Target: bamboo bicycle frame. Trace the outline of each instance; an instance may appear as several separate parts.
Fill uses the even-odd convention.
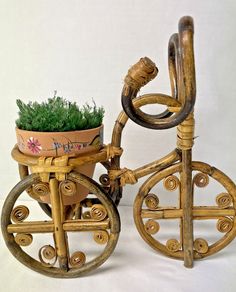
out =
[[[171,36],[168,48],[169,71],[171,88],[171,95],[159,93],[147,94],[137,97],[140,88],[156,77],[158,73],[156,65],[147,57],[141,58],[139,62],[129,69],[122,92],[122,102],[123,110],[116,120],[112,135],[111,144],[105,145],[97,151],[75,157],[66,157],[64,165],[59,164],[57,159],[62,158],[45,159],[45,164],[39,164],[39,158],[25,155],[20,152],[17,146],[12,150],[12,156],[18,162],[21,181],[10,193],[3,207],[2,220],[2,230],[7,245],[11,252],[25,265],[43,274],[55,277],[77,277],[92,270],[100,265],[108,258],[115,248],[120,230],[119,216],[115,205],[119,204],[122,194],[122,187],[128,184],[135,184],[141,177],[150,176],[140,188],[134,203],[134,218],[136,226],[141,236],[151,247],[170,257],[184,260],[184,266],[192,268],[194,259],[200,259],[218,252],[233,240],[236,235],[236,186],[224,173],[205,163],[192,161],[192,149],[194,142],[194,108],[196,93],[193,41],[194,28],[192,17],[182,17],[179,23],[179,31]],[[177,148],[164,157],[133,170],[120,167],[120,158],[122,154],[121,141],[123,130],[129,118],[138,124],[149,129],[162,130],[177,126]],[[31,191],[32,186],[37,185],[45,191],[50,192],[51,207],[46,204],[41,204],[44,212],[53,218],[49,221],[23,222],[16,217],[28,217],[29,210],[24,206],[13,207],[15,202],[25,189],[33,199],[40,201],[40,197]],[[80,251],[70,256],[67,235],[68,232],[90,231],[95,232],[95,242],[102,244],[107,243],[105,250],[100,256],[87,263],[85,254]],[[52,256],[56,259],[52,265],[45,265],[40,255],[40,262],[36,261],[23,252],[19,245],[31,244],[33,233],[49,233],[53,233],[55,248],[47,245],[41,248],[48,257]],[[219,194],[216,198],[217,206],[193,206],[194,187],[205,187],[209,182],[209,177],[217,181],[226,189],[226,193]],[[219,240],[210,246],[204,238],[194,238],[193,220],[208,220],[216,218],[218,231],[226,234]],[[60,186],[65,183],[68,194],[73,184],[78,183],[88,188],[97,198],[87,198],[70,208],[65,208],[61,199]],[[164,244],[155,239],[152,235],[158,232],[160,227],[157,220],[176,219],[180,221],[180,240],[171,238]],[[149,191],[163,179],[166,190],[172,191],[179,188],[179,206],[160,207],[158,197]],[[101,185],[83,175],[76,173],[76,167],[86,164],[102,162],[108,172],[99,178]],[[157,104],[166,105],[167,109],[162,113],[155,115],[150,115],[142,111],[142,107],[148,104]],[[89,217],[83,218],[83,207],[91,208]],[[58,259],[59,268],[52,267]],[[193,171],[199,172],[193,177]],[[175,175],[179,173],[179,178]]]

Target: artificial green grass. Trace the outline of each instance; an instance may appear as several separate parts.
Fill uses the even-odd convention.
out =
[[[93,103],[93,106],[86,104],[80,108],[75,102],[70,102],[62,97],[58,97],[54,96],[53,98],[50,98],[45,102],[40,103],[36,102],[30,102],[26,104],[18,98],[16,102],[19,109],[19,117],[16,121],[16,126],[20,129],[31,131],[52,132],[58,132],[78,130],[83,130],[88,129],[95,128],[101,125],[103,120],[104,114],[104,107],[97,107],[95,103]]]

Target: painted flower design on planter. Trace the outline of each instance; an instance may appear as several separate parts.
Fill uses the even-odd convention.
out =
[[[75,144],[75,148],[78,150],[81,150],[83,148],[83,144],[82,143],[80,144]]]
[[[36,139],[32,137],[30,137],[27,141],[27,145],[31,152],[35,154],[36,153],[40,153],[40,152],[42,149],[41,145],[38,140],[39,139]]]
[[[58,150],[61,148],[63,148],[63,152],[66,154],[72,153],[73,149],[80,150],[89,145],[91,145],[87,142],[74,142],[69,140],[67,143],[61,143],[56,140],[57,139],[52,138],[53,140],[52,146],[55,151],[56,151],[56,155],[58,155]]]

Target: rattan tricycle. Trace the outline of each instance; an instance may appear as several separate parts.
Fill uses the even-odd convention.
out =
[[[194,139],[194,107],[196,91],[193,46],[193,21],[191,17],[182,17],[179,23],[179,32],[171,36],[168,49],[169,70],[171,86],[171,95],[156,93],[137,96],[140,88],[156,77],[158,70],[153,62],[147,56],[130,68],[125,79],[122,95],[122,110],[115,123],[111,143],[102,147],[97,151],[75,157],[44,157],[36,158],[22,154],[16,146],[12,152],[13,158],[18,162],[21,180],[10,192],[3,207],[2,216],[2,231],[7,247],[18,260],[30,268],[47,276],[67,278],[80,276],[96,268],[107,260],[115,248],[120,233],[120,221],[117,207],[122,196],[122,187],[128,184],[134,184],[142,177],[150,175],[140,188],[134,202],[134,218],[137,229],[144,240],[154,249],[170,257],[184,260],[185,267],[193,267],[193,259],[200,259],[216,253],[230,243],[235,238],[236,222],[235,216],[236,200],[236,187],[232,180],[219,170],[205,163],[192,160],[192,150]],[[140,125],[152,129],[165,129],[177,126],[177,148],[165,157],[133,170],[120,167],[120,158],[122,154],[121,141],[122,132],[129,118]],[[195,188],[205,188],[211,180],[215,181],[224,189],[216,196],[216,202],[210,206],[195,206],[193,200]],[[193,220],[215,220],[217,231],[224,234],[217,242],[209,243],[204,238],[194,237]],[[170,238],[164,243],[158,240],[161,221],[171,219],[179,221],[179,238]],[[177,206],[164,206],[152,189],[162,181],[167,191],[178,191],[179,200]],[[106,170],[97,182],[76,171],[78,166],[91,163],[102,163]],[[29,208],[18,203],[25,190],[36,204],[41,206],[43,220],[32,220]],[[71,205],[63,205],[62,196],[75,196],[77,183],[89,189],[89,194],[86,198]],[[148,104],[159,104],[167,106],[162,114],[153,115],[143,112],[140,108]],[[50,203],[44,203],[39,199],[47,193],[50,197]],[[94,244],[88,243],[91,238]]]

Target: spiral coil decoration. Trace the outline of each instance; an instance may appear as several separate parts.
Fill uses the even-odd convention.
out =
[[[33,239],[33,238],[31,234],[16,234],[15,239],[15,241],[18,245],[23,246],[28,246],[32,243]]]
[[[83,211],[82,218],[86,220],[87,219],[91,219],[91,216],[90,211],[85,211],[84,213]]]
[[[26,206],[22,205],[20,205],[16,207],[12,210],[11,215],[11,219],[14,223],[18,223],[24,221],[29,215],[29,210]]]
[[[208,244],[206,240],[201,238],[197,238],[196,240],[195,238],[194,245],[194,249],[199,253],[203,254],[207,253],[209,248]]]
[[[171,252],[178,252],[176,251],[180,250],[181,246],[179,241],[176,239],[169,239],[166,243],[166,248]]]
[[[77,190],[76,184],[73,182],[69,180],[65,180],[60,183],[60,191],[62,195],[69,196],[74,196],[76,194]]]
[[[229,218],[226,217],[224,218],[219,219],[217,223],[217,227],[218,231],[222,233],[226,233],[230,231],[231,231],[231,230],[233,227],[233,221]]]
[[[151,194],[148,194],[145,200],[145,203],[148,209],[152,210],[156,210],[158,207],[159,203],[159,199],[155,194],[149,193]]]
[[[110,179],[108,175],[106,174],[102,174],[99,178],[100,183],[104,186],[109,186],[110,184]]]
[[[207,174],[203,173],[198,173],[194,176],[193,181],[197,187],[198,186],[200,188],[206,187],[209,183],[209,178]]]
[[[228,208],[232,203],[232,198],[230,194],[226,193],[220,193],[216,198],[216,202],[219,207],[223,209]]]
[[[178,187],[180,183],[178,177],[174,175],[171,175],[165,178],[163,183],[166,190],[171,191],[175,191]]]
[[[102,245],[107,243],[109,239],[109,235],[107,231],[99,230],[101,231],[96,231],[95,230],[94,235],[93,237],[95,242]]]
[[[107,212],[104,206],[100,204],[94,204],[91,209],[90,212],[91,218],[97,221],[101,221],[105,219],[107,216]]]
[[[39,183],[33,185],[32,190],[34,195],[39,196],[37,197],[48,196],[50,194],[50,190],[49,185],[48,183],[39,182]]]
[[[48,245],[47,247],[42,250],[42,254],[44,257],[45,258],[49,260],[53,259],[56,255],[56,251],[55,250],[52,246]]]
[[[86,261],[86,257],[84,253],[80,251],[76,251],[78,252],[73,253],[71,257],[70,258],[70,265],[73,267],[79,268],[83,266],[84,265]]]
[[[43,266],[48,267],[53,267],[55,264],[57,260],[57,255],[56,251],[54,247],[50,245],[45,245],[41,247],[39,251],[39,256],[40,262],[41,262]]]
[[[147,220],[149,221],[146,221],[145,225],[145,229],[147,233],[151,235],[155,234],[159,231],[160,227],[159,223],[151,219]]]

